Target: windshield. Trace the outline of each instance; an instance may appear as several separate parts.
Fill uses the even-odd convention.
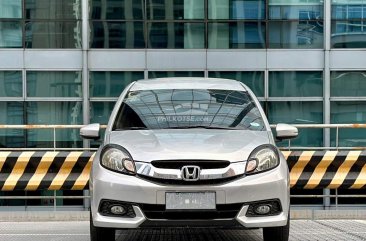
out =
[[[264,123],[260,113],[254,102],[247,92],[243,91],[206,89],[163,89],[159,90],[148,90],[130,91],[125,98],[120,108],[113,126],[113,130],[154,129],[181,129],[192,128],[223,129],[256,130],[260,131],[265,129]]]

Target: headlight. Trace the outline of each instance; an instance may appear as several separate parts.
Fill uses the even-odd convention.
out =
[[[114,145],[109,145],[111,146],[106,146],[103,150],[101,156],[101,165],[107,169],[125,174],[131,175],[135,175],[136,171],[135,164],[132,158],[126,150],[125,150],[121,147]]]
[[[253,174],[262,172],[270,170],[278,166],[280,161],[279,156],[277,150],[274,146],[269,145],[265,145],[257,148],[251,153],[247,162],[246,170],[246,174]]]

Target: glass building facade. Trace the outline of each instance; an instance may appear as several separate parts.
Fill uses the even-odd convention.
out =
[[[84,124],[95,122],[106,124],[114,104],[122,90],[133,81],[146,78],[191,76],[198,77],[219,77],[239,80],[249,86],[259,98],[271,124],[283,122],[301,124],[338,123],[366,123],[366,0],[136,0],[1,0],[0,5],[0,113],[0,124]],[[0,148],[11,147],[27,147],[48,148],[53,146],[53,132],[46,130],[0,130]],[[304,130],[290,145],[312,147],[335,146],[335,133],[316,129]],[[341,146],[364,146],[366,131],[346,129],[339,132]],[[79,138],[77,130],[57,131],[57,147],[83,147],[83,141]]]

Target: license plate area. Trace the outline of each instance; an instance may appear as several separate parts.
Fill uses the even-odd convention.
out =
[[[166,201],[166,210],[216,210],[216,192],[167,192],[165,197]]]

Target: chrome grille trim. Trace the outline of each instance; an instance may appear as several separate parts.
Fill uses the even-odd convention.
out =
[[[154,167],[152,164],[148,163],[139,162],[135,162],[137,173],[138,175],[152,178],[156,179],[173,180],[183,180],[182,175],[181,169],[167,169]],[[228,167],[215,169],[202,169],[199,176],[199,180],[206,180],[225,179],[243,175],[245,172],[246,162],[239,162],[235,163],[231,163]]]
[[[229,166],[230,165],[230,161],[218,160],[206,160],[186,159],[180,159],[176,160],[155,160],[150,163],[154,166],[154,167],[166,169],[180,169],[184,166],[198,166],[202,169],[211,169],[224,168]]]

